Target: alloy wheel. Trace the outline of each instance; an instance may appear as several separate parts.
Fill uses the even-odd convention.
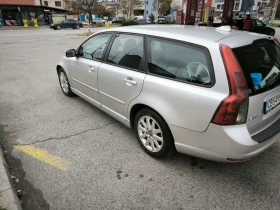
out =
[[[144,115],[146,116],[143,116],[139,119],[137,128],[139,137],[142,143],[149,151],[154,152],[158,152],[162,149],[163,145],[163,134],[161,129],[159,125],[156,121],[155,119],[154,119],[150,116]]]
[[[67,78],[64,72],[60,72],[60,77],[59,75],[60,80],[60,84],[62,88],[62,90],[66,93],[68,93],[69,89],[69,86]]]

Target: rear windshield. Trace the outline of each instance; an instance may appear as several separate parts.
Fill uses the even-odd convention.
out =
[[[256,95],[270,90],[280,85],[280,49],[278,45],[276,45],[274,41],[265,39],[261,39],[253,42],[252,44],[233,49],[233,53],[234,52],[240,64],[246,78],[249,90],[249,95]]]

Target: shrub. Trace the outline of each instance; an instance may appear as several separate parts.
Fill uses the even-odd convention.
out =
[[[149,17],[150,22],[153,24],[155,23],[155,17],[152,12],[151,15]]]
[[[136,21],[132,20],[130,20],[126,21],[128,20],[124,20],[121,25],[124,26],[138,25],[140,24]]]

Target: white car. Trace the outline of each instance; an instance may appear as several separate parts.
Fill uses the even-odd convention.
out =
[[[143,149],[150,155],[157,158],[162,158],[171,154],[175,149],[179,152],[207,159],[228,162],[239,162],[248,160],[264,151],[280,139],[280,48],[273,36],[234,30],[229,25],[216,28],[178,26],[142,25],[116,28],[101,31],[91,36],[76,49],[70,49],[58,62],[57,69],[60,85],[64,94],[68,96],[76,94],[110,115],[135,131],[136,137]]]
[[[93,19],[92,23],[93,21],[93,24],[102,23],[106,23],[104,22],[106,21],[101,18],[95,18],[97,19]]]

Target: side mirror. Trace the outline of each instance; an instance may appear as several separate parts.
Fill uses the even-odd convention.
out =
[[[66,57],[75,57],[76,53],[75,49],[69,49],[71,50],[67,50],[66,53]]]

